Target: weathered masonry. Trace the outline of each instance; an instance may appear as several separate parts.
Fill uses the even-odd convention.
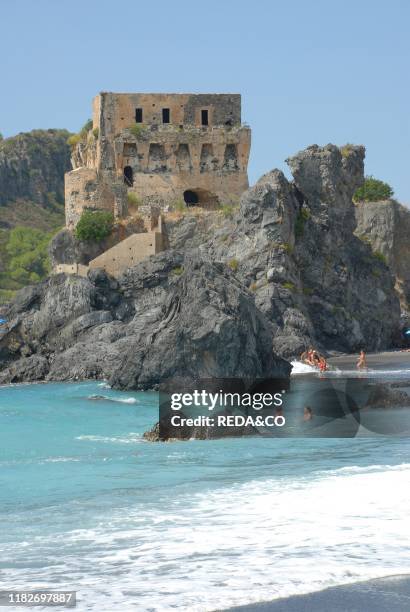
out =
[[[143,94],[101,93],[93,100],[93,127],[73,151],[73,171],[66,174],[65,188],[66,202],[66,226],[73,230],[85,208],[108,210],[118,219],[128,215],[128,202],[136,203],[142,212],[154,204],[164,211],[183,206],[196,206],[211,208],[235,202],[248,186],[247,171],[251,137],[250,128],[241,124],[241,97],[237,94]]]

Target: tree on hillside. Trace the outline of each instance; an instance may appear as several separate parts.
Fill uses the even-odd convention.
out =
[[[8,273],[13,280],[23,285],[29,283],[38,282],[48,274],[50,267],[47,248],[51,235],[40,230],[27,227],[16,227],[10,231],[9,239],[6,246],[6,250],[9,257],[8,268]]]

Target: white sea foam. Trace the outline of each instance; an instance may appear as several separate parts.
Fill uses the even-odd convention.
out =
[[[50,457],[39,461],[39,463],[58,463],[73,462],[77,462],[81,461],[81,459],[77,457]]]
[[[128,444],[142,441],[141,434],[135,432],[131,432],[125,436],[118,437],[114,437],[94,435],[84,435],[78,436],[74,439],[81,441],[100,442],[107,443]]]
[[[357,378],[378,378],[389,379],[393,378],[410,379],[410,369],[400,369],[396,370],[382,369],[368,369],[360,370],[356,369],[348,370],[343,370],[337,368],[331,369],[321,374],[321,377],[331,378],[334,377]]]
[[[115,402],[119,403],[132,404],[140,403],[137,399],[133,397],[123,398],[113,396],[99,395],[94,394],[89,396],[88,397],[89,400],[102,401]]]
[[[131,404],[139,403],[137,399],[133,397],[128,397],[130,398],[115,398],[114,401],[116,401],[120,403]]]
[[[279,477],[232,486],[205,493],[180,496],[167,505],[163,503],[149,508],[142,506],[116,510],[108,516],[96,516],[92,529],[76,529],[69,532],[38,537],[32,555],[41,554],[42,547],[59,550],[60,565],[35,564],[31,567],[14,567],[3,570],[3,588],[17,588],[28,583],[32,589],[49,587],[56,582],[62,590],[74,582],[78,593],[78,611],[110,612],[117,607],[122,610],[181,610],[201,612],[321,590],[326,587],[397,574],[410,573],[410,561],[405,539],[408,532],[408,509],[410,502],[410,465],[339,468],[328,472],[319,471],[291,480]],[[10,557],[19,554],[19,543],[10,543]],[[21,547],[21,554],[28,555],[27,547]]]
[[[298,374],[318,373],[318,369],[310,365],[309,365],[297,360],[295,360],[291,362],[292,368],[291,374],[293,375]]]
[[[111,387],[108,383],[104,381],[105,382],[102,382],[98,383],[98,386],[102,388],[109,389],[111,389]]]

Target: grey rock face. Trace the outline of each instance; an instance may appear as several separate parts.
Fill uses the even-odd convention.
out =
[[[195,378],[262,376],[287,376],[290,372],[290,367],[285,361],[275,358],[272,351],[273,329],[265,317],[256,308],[252,296],[246,293],[232,274],[223,266],[204,261],[200,257],[189,254],[184,258],[182,275],[178,277],[169,289],[161,306],[161,311],[152,315],[142,334],[138,320],[133,341],[125,358],[110,380],[113,386],[121,388],[150,388],[159,380],[179,375]]]
[[[70,169],[70,148],[66,141],[70,133],[65,130],[33,130],[32,132],[19,134],[0,142],[0,205],[9,204],[17,199],[25,199],[45,207],[50,207],[49,194],[54,193],[56,200],[60,202],[64,201],[64,173]]]
[[[410,406],[410,397],[406,392],[394,389],[393,389],[391,385],[379,384],[372,385],[366,405],[366,407],[373,408],[397,408],[397,406],[404,407]]]
[[[47,359],[40,355],[33,355],[27,358],[23,358],[11,363],[9,367],[0,372],[0,384],[10,383],[33,382],[43,380],[48,372],[48,364]]]
[[[83,243],[75,239],[73,233],[66,229],[63,229],[54,236],[49,246],[49,253],[51,266],[53,267],[58,264],[72,264],[77,262],[87,266],[89,261],[104,252],[100,245],[92,243]]]
[[[314,145],[286,160],[293,174],[296,187],[306,203],[310,211],[325,230],[330,227],[334,238],[338,237],[341,242],[345,236],[350,236],[355,227],[355,218],[353,212],[352,196],[356,190],[363,182],[365,148],[360,146],[347,146],[341,149],[333,145],[328,145],[324,147]]]
[[[17,375],[24,378],[25,367],[29,378],[33,369],[29,356],[41,356],[41,377],[50,380],[72,380],[88,378],[109,378],[112,385],[118,388],[153,388],[164,378],[171,376],[208,377],[215,376],[238,377],[289,376],[290,364],[272,354],[273,327],[255,305],[253,295],[246,291],[226,266],[212,263],[190,253],[185,255],[171,250],[151,258],[128,270],[118,282],[101,271],[93,271],[86,280],[76,276],[56,275],[40,285],[32,296],[20,296],[8,312],[10,320],[8,331],[0,340],[0,356],[3,366],[3,381],[15,380]],[[22,303],[27,304],[27,311],[21,312]]]
[[[362,240],[371,244],[373,251],[384,256],[396,279],[396,289],[399,294],[402,310],[410,314],[410,210],[393,200],[376,202],[361,202],[356,205],[355,210],[357,223],[356,234]]]
[[[236,276],[254,292],[256,305],[275,325],[274,349],[285,357],[295,356],[312,343],[323,350],[356,351],[362,346],[372,350],[390,347],[399,326],[399,307],[391,272],[385,264],[373,254],[371,249],[354,235],[356,223],[352,195],[363,180],[363,147],[348,146],[342,149],[329,144],[325,147],[312,146],[288,160],[295,179],[291,184],[280,171],[269,172],[242,196],[239,214],[229,239],[224,242],[213,237],[206,246],[216,259],[229,264],[235,262]]]

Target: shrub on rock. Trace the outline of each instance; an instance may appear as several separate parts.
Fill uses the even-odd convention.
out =
[[[102,241],[105,238],[112,232],[114,220],[112,213],[103,211],[84,210],[82,214],[75,231],[76,238],[81,241],[98,242]]]
[[[375,202],[390,199],[393,195],[393,190],[390,185],[371,176],[367,176],[362,186],[356,190],[353,199],[356,202]]]

